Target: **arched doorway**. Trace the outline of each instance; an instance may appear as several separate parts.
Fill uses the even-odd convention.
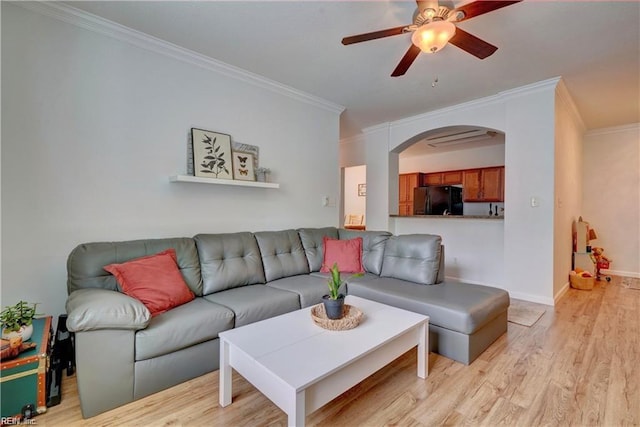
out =
[[[401,178],[405,178],[420,187],[429,186],[450,185],[463,188],[464,171],[481,170],[485,168],[505,167],[505,135],[501,131],[478,126],[460,125],[428,130],[409,139],[391,152],[398,153],[398,171]],[[490,208],[493,215],[497,214],[502,216],[504,212],[504,202],[494,197],[471,197],[467,195],[468,203],[464,203],[464,215],[488,215]],[[407,213],[407,197],[413,199],[412,188],[406,189],[400,181],[399,192],[399,214]],[[417,214],[424,213],[418,210],[407,214]],[[503,187],[497,191],[504,191]]]

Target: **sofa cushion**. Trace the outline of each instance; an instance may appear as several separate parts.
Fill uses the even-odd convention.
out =
[[[381,276],[405,280],[426,285],[431,285],[437,283],[441,252],[441,237],[436,235],[420,234],[393,236],[387,240],[382,267]]]
[[[139,300],[149,309],[151,316],[155,316],[175,307],[193,300],[194,294],[187,286],[178,268],[175,249],[171,248],[156,254],[139,258],[122,263],[109,264],[102,268],[114,275],[123,292],[128,295]]]
[[[69,294],[77,289],[90,288],[99,288],[111,290],[119,290],[115,277],[102,269],[106,264],[121,263],[134,259],[154,254],[173,247],[176,251],[178,267],[188,287],[197,295],[202,295],[202,282],[198,254],[193,238],[166,238],[164,239],[151,239],[117,242],[101,242],[81,244],[72,250],[67,261],[67,269],[68,273],[67,288]]]
[[[285,230],[281,231],[275,231],[257,232],[255,235],[261,254],[266,280],[268,282],[285,277],[309,273],[309,265],[298,232],[294,230]]]
[[[329,276],[315,276],[319,273],[315,273],[310,275],[301,275],[288,277],[275,280],[267,283],[267,286],[291,292],[298,294],[301,308],[311,306],[322,302],[322,296],[328,294],[328,288],[327,281]]]
[[[372,281],[354,281],[349,283],[349,294],[358,296],[430,316],[430,324],[466,334],[473,333],[508,309],[509,303],[509,296],[507,292],[501,289],[485,286],[454,282],[449,282],[428,286],[391,278],[382,278]]]
[[[363,241],[363,250],[362,261],[365,272],[374,273],[372,274],[380,275],[382,270],[382,264],[385,248],[385,244],[391,233],[384,231],[361,231],[355,230],[339,229],[339,239],[352,239],[358,237],[362,237]]]
[[[233,328],[234,320],[234,313],[227,308],[198,297],[189,303],[182,305],[153,318],[147,328],[137,332],[135,338],[135,361],[148,359],[177,351],[218,337],[218,333]]]
[[[197,234],[194,238],[198,251],[200,261],[203,284],[203,294],[207,294],[241,286],[256,284],[266,282],[260,252],[255,237],[248,232],[226,234]]]
[[[332,239],[325,237],[323,243],[324,247],[323,264],[319,272],[330,272],[330,268],[332,268],[334,264],[338,267],[338,271],[348,273],[364,273],[362,262],[362,238],[358,237],[353,239],[347,240]]]
[[[241,326],[299,309],[300,305],[298,294],[278,289],[264,285],[250,285],[231,289],[203,296],[207,300],[224,306],[232,310],[235,314],[235,327]]]
[[[321,270],[323,259],[323,241],[324,237],[335,239],[338,239],[338,229],[334,227],[327,227],[323,228],[305,228],[297,229],[308,261],[310,271],[315,272]]]

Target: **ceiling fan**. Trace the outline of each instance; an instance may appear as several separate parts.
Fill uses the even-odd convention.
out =
[[[347,45],[412,32],[412,44],[390,76],[395,77],[404,75],[417,57],[420,52],[434,53],[440,50],[448,43],[452,44],[482,60],[496,52],[497,47],[459,28],[455,24],[472,18],[522,1],[490,1],[482,0],[474,1],[453,9],[439,5],[437,1],[419,1],[413,24],[346,37],[342,39],[342,44]]]

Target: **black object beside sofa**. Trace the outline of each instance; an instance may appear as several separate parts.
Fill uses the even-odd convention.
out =
[[[320,303],[322,296],[327,293],[327,274],[320,272],[323,260],[323,238],[348,239],[363,238],[362,264],[366,275],[348,281],[348,293],[420,313],[430,316],[430,350],[466,364],[470,363],[507,330],[508,292],[492,287],[444,281],[444,249],[439,235],[393,235],[383,231],[359,231],[325,227],[293,230],[215,234],[199,234],[191,238],[174,238],[80,244],[70,253],[67,265],[68,273],[67,328],[75,334],[75,343],[78,389],[83,417],[87,418],[183,382],[219,368],[219,332]],[[169,248],[175,248],[178,266],[187,285],[196,296],[194,300],[153,317],[140,301],[121,292],[114,277],[104,270],[104,266],[158,253]]]

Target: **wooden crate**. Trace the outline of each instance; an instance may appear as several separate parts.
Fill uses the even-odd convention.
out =
[[[33,416],[47,411],[46,401],[47,397],[46,376],[48,365],[51,325],[51,316],[33,320],[33,333],[30,341],[38,344],[35,348],[26,351],[14,358],[1,363],[0,391],[2,396],[0,403],[0,410],[2,419],[12,419],[17,420],[22,418],[22,410],[28,405],[33,405]]]

